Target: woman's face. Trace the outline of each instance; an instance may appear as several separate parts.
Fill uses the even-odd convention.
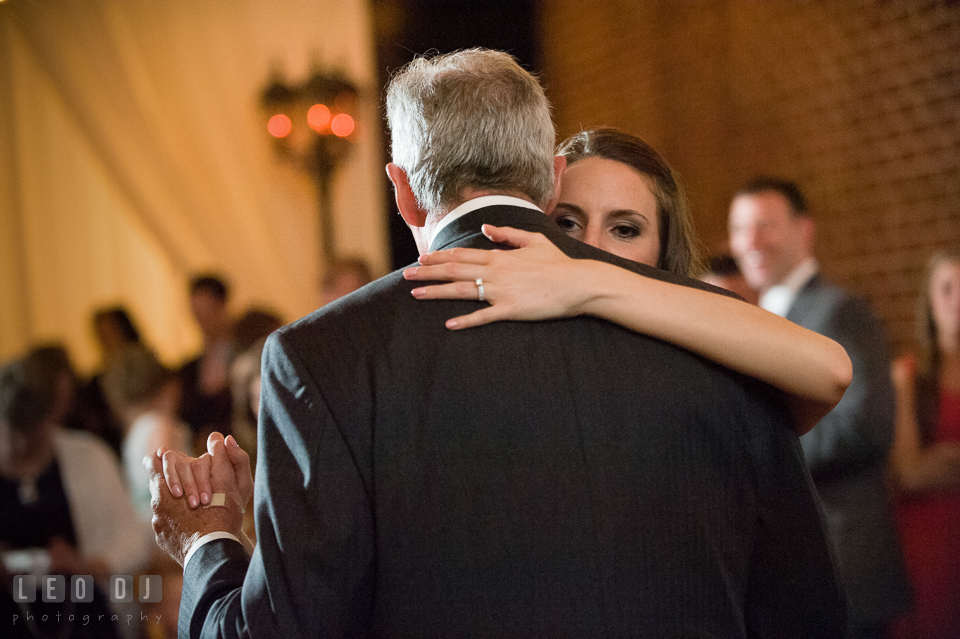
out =
[[[562,177],[560,201],[550,216],[567,234],[583,242],[621,257],[656,267],[660,255],[659,224],[656,200],[651,179],[621,162],[591,156],[568,166]]]
[[[939,264],[933,271],[930,281],[930,297],[932,309],[933,319],[941,334],[960,335],[960,260],[951,260]]]
[[[54,434],[53,422],[46,420],[27,431],[23,431],[14,428],[4,420],[0,419],[0,473],[17,476],[23,468],[33,468],[38,461],[43,461],[53,454],[54,446],[53,434]]]

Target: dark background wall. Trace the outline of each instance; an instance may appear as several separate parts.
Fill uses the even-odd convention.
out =
[[[385,86],[391,74],[418,55],[449,52],[464,48],[481,47],[507,51],[516,57],[524,67],[533,72],[539,72],[540,53],[538,44],[535,3],[529,0],[374,0],[373,5],[379,70],[381,75],[381,86]],[[418,253],[410,233],[396,210],[395,201],[391,199],[389,213],[393,268],[400,268],[417,260]],[[384,140],[390,140],[384,121]],[[389,163],[389,148],[383,160]]]
[[[643,137],[660,150],[681,174],[691,200],[701,238],[714,252],[725,249],[727,204],[734,188],[756,173],[775,173],[797,180],[807,193],[818,222],[818,253],[825,274],[869,298],[887,326],[895,350],[903,350],[911,341],[915,299],[924,262],[934,249],[960,242],[960,5],[928,1],[875,2],[814,2],[735,0],[672,2],[645,0],[617,2],[544,0],[539,7],[544,77],[561,137],[596,124],[616,126]]]

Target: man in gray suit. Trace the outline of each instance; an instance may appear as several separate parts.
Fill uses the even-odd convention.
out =
[[[444,329],[444,321],[483,304],[482,281],[475,300],[420,303],[410,293],[416,285],[395,272],[272,334],[264,350],[255,503],[258,544],[250,558],[237,540],[241,496],[222,439],[212,439],[213,491],[225,493],[224,508],[191,509],[165,489],[157,457],[147,458],[155,477],[155,527],[160,541],[184,566],[180,637],[714,637],[840,637],[846,616],[808,474],[777,395],[764,386],[670,345],[586,316],[541,323],[505,322],[460,332]],[[457,247],[498,248],[481,233],[482,224],[506,225],[541,233],[571,257],[604,260],[652,277],[710,290],[709,285],[620,259],[571,239],[545,217],[565,162],[552,154],[554,135],[547,101],[537,81],[504,52],[473,50],[416,61],[392,79],[386,96],[394,162],[387,166],[401,212],[422,250]]]
[[[866,303],[821,278],[813,252],[815,226],[802,193],[794,183],[777,178],[759,177],[742,187],[732,200],[729,220],[730,246],[748,283],[760,293],[759,306],[837,341],[847,350],[853,364],[853,382],[837,407],[800,441],[818,491],[839,564],[840,575],[849,596],[853,637],[886,637],[888,622],[909,604],[908,587],[885,488],[884,470],[893,435],[895,405],[883,328]]]

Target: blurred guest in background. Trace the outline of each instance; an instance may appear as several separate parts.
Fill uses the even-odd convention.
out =
[[[122,306],[101,309],[96,311],[93,319],[95,332],[102,351],[104,362],[106,364],[127,345],[141,343],[140,332],[136,327],[128,311]]]
[[[43,385],[44,394],[51,399],[49,420],[56,424],[63,425],[73,412],[77,385],[77,376],[64,346],[56,343],[39,345],[32,349],[26,358],[33,382]]]
[[[901,498],[898,505],[898,522],[908,570],[914,590],[914,607],[896,629],[896,636],[905,639],[928,639],[960,636],[960,250],[960,246],[934,254],[928,264],[922,288],[917,319],[918,350],[895,361],[893,372],[898,401],[897,424],[891,466]]]
[[[885,468],[893,439],[895,403],[885,339],[881,324],[866,303],[822,279],[813,251],[815,226],[802,193],[795,183],[777,178],[760,177],[738,190],[731,204],[729,220],[730,247],[748,283],[760,293],[759,306],[837,341],[845,348],[853,364],[853,381],[838,405],[813,430],[801,437],[801,444],[821,501],[838,560],[840,576],[850,598],[851,638],[888,637],[890,621],[909,606],[909,589],[885,483]]]
[[[152,516],[148,476],[142,462],[144,456],[161,446],[184,452],[189,451],[189,430],[179,420],[177,413],[180,397],[180,384],[175,372],[165,367],[151,350],[142,345],[135,344],[124,347],[115,357],[103,376],[104,389],[112,408],[122,421],[125,433],[122,451],[122,462],[133,506],[148,533]],[[162,628],[168,637],[175,637],[182,584],[182,570],[162,552],[156,544],[152,544],[153,551],[147,573],[161,575],[163,588],[163,600],[149,607],[151,619],[158,614],[163,621],[156,627]]]
[[[249,308],[241,314],[234,324],[233,331],[233,353],[238,354],[244,352],[257,342],[282,326],[284,322],[278,313],[268,309],[254,306]]]
[[[249,455],[254,468],[256,467],[257,445],[257,427],[259,412],[261,381],[261,361],[266,339],[265,335],[238,355],[231,366],[231,375],[234,403],[234,435],[237,441]],[[249,509],[244,513],[243,530],[249,539],[256,541],[256,535],[253,509]]]
[[[256,448],[256,423],[259,404],[259,388],[261,357],[265,340],[268,335],[283,325],[283,321],[278,314],[264,309],[252,308],[245,312],[236,322],[234,332],[234,356],[230,368],[231,389],[233,401],[233,433],[241,446],[250,453],[251,458],[255,460]]]
[[[339,258],[334,260],[329,264],[321,282],[321,306],[340,298],[364,286],[373,280],[370,269],[366,262],[359,258]]]
[[[204,339],[201,355],[181,366],[180,373],[183,394],[180,415],[191,430],[195,449],[203,453],[207,436],[211,431],[231,432],[232,401],[229,383],[229,365],[232,354],[232,324],[228,309],[228,287],[222,278],[208,274],[194,277],[190,285],[190,307]]]
[[[124,428],[122,460],[132,502],[136,511],[144,522],[149,522],[152,516],[147,472],[142,463],[143,456],[161,446],[184,452],[190,451],[187,428],[179,421],[177,414],[180,398],[179,381],[173,371],[166,368],[150,350],[141,345],[131,345],[121,349],[103,375],[103,386],[113,411],[122,421]]]
[[[149,537],[132,510],[117,464],[107,445],[91,434],[63,428],[59,422],[67,388],[61,363],[48,349],[33,352],[23,359],[0,367],[0,543],[9,572],[20,572],[10,559],[26,552],[42,565],[37,571],[46,574],[73,575],[94,575],[99,587],[92,604],[47,604],[39,599],[27,607],[34,620],[29,624],[11,597],[3,597],[3,613],[20,614],[24,624],[4,629],[4,637],[33,636],[116,637],[117,629],[110,620],[111,612],[101,589],[106,589],[109,574],[131,574],[144,564],[149,552]],[[82,620],[84,615],[91,615],[87,625]],[[5,574],[3,584],[13,584]],[[54,617],[58,610],[64,617]]]
[[[104,439],[114,450],[119,458],[123,439],[123,427],[118,417],[113,414],[102,388],[102,375],[119,352],[127,345],[141,343],[140,333],[127,310],[122,305],[97,309],[94,313],[92,323],[101,352],[101,360],[99,369],[89,380],[77,390],[76,412],[81,416],[83,427]]]
[[[707,259],[706,272],[699,278],[703,281],[736,293],[749,303],[758,304],[758,296],[756,291],[750,287],[740,270],[735,260],[730,254],[714,255]]]

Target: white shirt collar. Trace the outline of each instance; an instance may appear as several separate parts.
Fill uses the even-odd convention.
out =
[[[779,284],[772,286],[760,296],[759,306],[764,309],[783,317],[788,313],[798,293],[818,272],[819,266],[815,258],[810,257],[797,267]]]
[[[539,207],[525,200],[511,196],[499,195],[489,195],[475,198],[465,202],[454,209],[441,219],[433,229],[430,239],[431,246],[441,230],[457,219],[469,213],[484,207],[501,205],[521,207],[535,210],[543,212]]]

